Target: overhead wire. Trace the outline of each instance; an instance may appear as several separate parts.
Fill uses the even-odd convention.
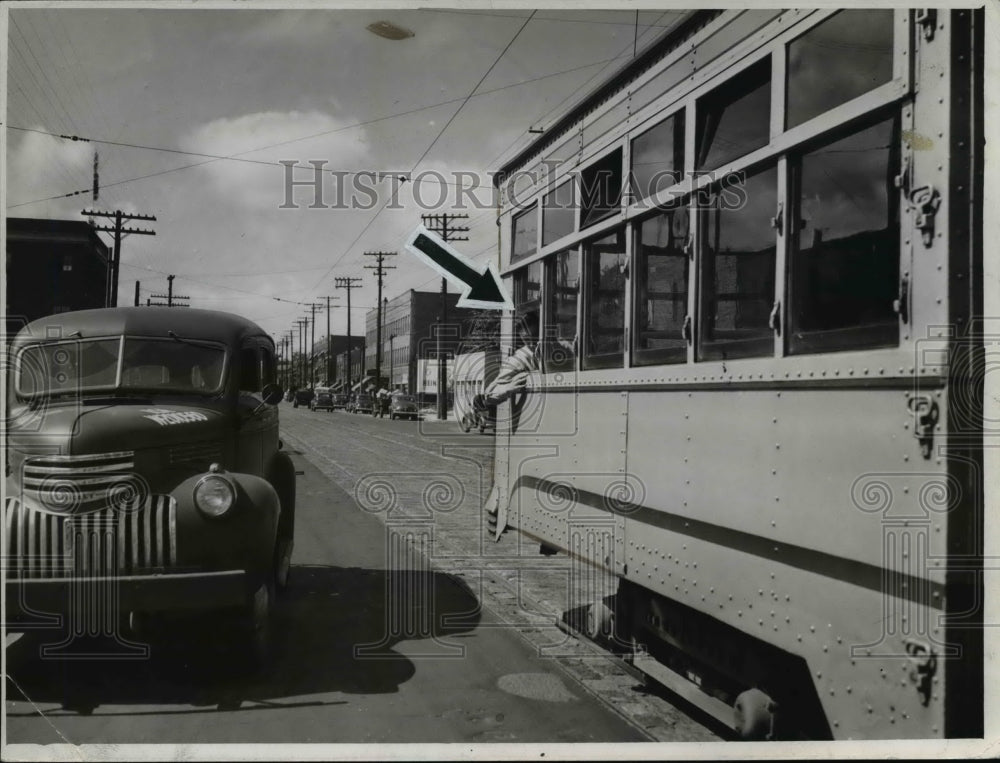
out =
[[[461,111],[517,39],[530,22],[535,14],[534,10],[521,26],[460,105],[441,129],[413,166],[410,173],[412,175]],[[390,196],[389,200],[379,208],[362,230],[344,250],[317,283],[323,283],[370,228],[381,213],[396,195],[397,187]]]

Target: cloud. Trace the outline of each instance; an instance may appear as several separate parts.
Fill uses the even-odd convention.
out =
[[[25,132],[16,146],[12,146],[8,156],[7,181],[9,203],[13,205],[55,195],[59,192],[68,193],[90,187],[92,178],[93,144],[70,141],[34,132]],[[48,216],[78,218],[81,205],[89,203],[89,196],[83,195],[10,210],[13,215]],[[36,125],[33,129],[45,129]]]
[[[320,111],[268,111],[215,120],[199,126],[181,138],[181,147],[186,151],[223,156],[236,156],[245,161],[223,160],[211,162],[198,169],[210,182],[219,202],[228,206],[276,208],[284,199],[285,168],[278,165],[279,161],[292,160],[308,168],[313,161],[325,162],[324,167],[333,170],[363,170],[368,156],[368,148],[364,129],[350,127],[350,123]]]

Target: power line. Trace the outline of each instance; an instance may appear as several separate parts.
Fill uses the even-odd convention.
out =
[[[475,93],[478,88],[507,52],[536,13],[534,11],[522,25],[490,66],[486,72],[445,125],[441,129],[428,147],[413,166],[409,174],[413,175],[419,165]],[[395,196],[400,186],[396,187],[386,203],[379,208],[362,230],[344,250],[341,255],[330,267],[326,274],[319,281],[324,281],[336,266],[351,250],[374,223],[381,213]]]
[[[160,176],[182,170],[201,166],[218,161],[229,160],[240,161],[243,155],[282,146],[376,123],[404,117],[423,111],[462,101],[464,98],[455,98],[388,115],[350,124],[337,128],[251,149],[228,156],[219,156],[177,167],[102,184],[101,188],[105,189]],[[626,56],[619,56],[601,60],[482,91],[471,96],[476,98],[550,78],[613,62]],[[67,135],[56,135],[66,139],[105,143],[116,146],[139,148],[176,153],[192,153],[178,150],[155,147],[146,147],[118,142],[84,138]],[[81,190],[9,205],[8,209],[82,194],[90,189]],[[49,135],[54,134],[47,131],[11,126],[12,130],[31,131]],[[419,182],[430,181],[441,182],[439,178],[429,177],[415,178]],[[45,121],[35,109],[41,121]]]

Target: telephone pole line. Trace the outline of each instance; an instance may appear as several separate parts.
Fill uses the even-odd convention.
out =
[[[315,383],[315,354],[314,350],[315,344],[315,312],[322,307],[322,304],[316,303],[309,303],[310,314],[311,332],[309,350],[309,383],[310,389]]]
[[[81,214],[91,218],[96,217],[110,218],[114,220],[114,226],[94,226],[94,230],[112,233],[114,237],[114,247],[111,260],[109,263],[106,290],[106,304],[111,307],[117,306],[120,258],[122,236],[130,234],[143,235],[156,235],[155,231],[146,229],[124,228],[122,222],[134,220],[156,221],[156,216],[125,213],[121,210],[110,211],[82,210]]]
[[[377,264],[365,266],[366,269],[374,270],[378,283],[376,331],[375,356],[376,378],[376,385],[381,387],[381,369],[382,305],[382,294],[383,280],[386,270],[396,267],[384,265],[385,257],[396,256],[396,252],[369,251],[363,254],[376,257]]]
[[[147,301],[147,305],[158,306],[165,306],[172,307],[176,306],[185,307],[189,307],[189,304],[177,303],[175,305],[175,300],[190,300],[189,296],[173,295],[173,281],[176,275],[170,274],[168,277],[168,290],[167,294],[153,294],[151,298],[162,299],[166,299],[168,302],[151,302]]]
[[[305,343],[305,328],[308,323],[308,318],[301,318],[296,321],[299,334],[300,362],[300,368],[301,372],[299,380],[300,386],[304,386],[304,382],[306,377],[306,359],[304,347]]]
[[[330,320],[330,313],[331,307],[340,307],[336,305],[331,306],[330,301],[333,299],[339,299],[338,296],[327,296],[319,298],[326,300],[327,323],[327,341],[326,364],[326,380],[327,384],[332,386],[335,376],[335,365],[332,358],[332,342]]]
[[[335,284],[338,289],[342,288],[347,290],[347,330],[348,338],[347,361],[347,374],[348,392],[353,385],[352,366],[352,355],[353,351],[351,329],[351,292],[354,288],[358,288],[362,279],[355,277],[335,277]]]
[[[447,321],[447,285],[446,278],[441,279],[441,301],[437,332],[438,398],[438,420],[447,420],[447,359],[442,357],[441,338],[442,330]],[[460,241],[467,241],[469,237],[462,235],[455,235],[469,232],[468,226],[455,226],[450,223],[455,220],[468,219],[468,214],[444,214],[422,215],[422,220],[426,228],[440,235],[445,242]]]

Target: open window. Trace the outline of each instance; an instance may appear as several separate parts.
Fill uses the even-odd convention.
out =
[[[613,232],[584,244],[584,275],[585,295],[583,368],[616,368],[624,365],[626,300],[628,278],[627,273],[627,255],[624,229],[617,229]]]
[[[543,220],[542,245],[545,246],[575,231],[575,193],[574,182],[570,180],[560,185],[544,197],[542,215]]]
[[[684,167],[684,114],[683,109],[664,120],[632,140],[631,147],[631,167],[630,178],[633,193],[636,199],[644,199],[674,185],[682,180]]]
[[[713,170],[766,145],[770,138],[771,58],[766,57],[698,99],[696,107],[696,154],[695,169],[702,171]]]
[[[897,345],[899,339],[899,321],[893,305],[899,291],[899,193],[892,180],[898,172],[900,147],[899,118],[888,118],[789,159],[798,228],[790,237],[790,312],[789,353],[802,353]]]
[[[582,170],[580,178],[581,212],[580,227],[584,228],[608,218],[621,211],[623,184],[623,150],[619,148]]]

